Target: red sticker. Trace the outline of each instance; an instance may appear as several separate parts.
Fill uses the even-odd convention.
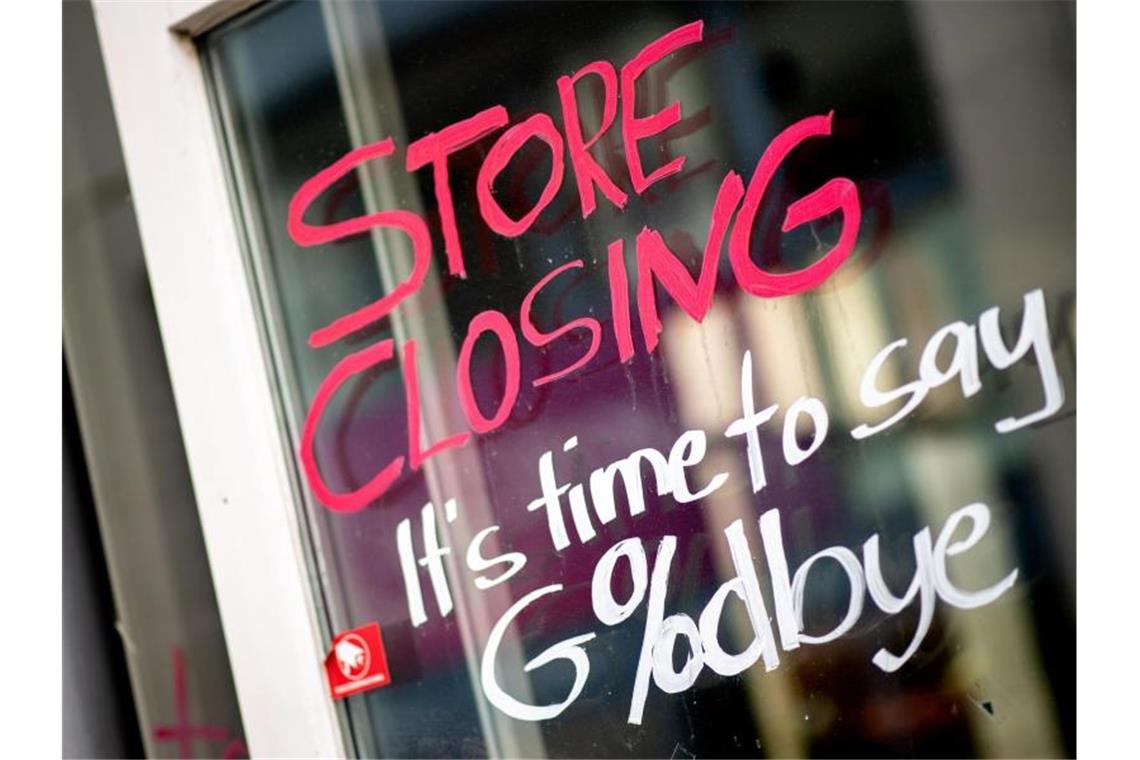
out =
[[[332,696],[337,699],[346,697],[352,694],[388,685],[390,676],[379,624],[372,622],[364,626],[341,633],[334,638],[330,651],[326,658],[325,665]]]

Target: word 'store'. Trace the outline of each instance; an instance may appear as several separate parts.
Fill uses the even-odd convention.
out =
[[[580,195],[583,220],[596,209],[595,187],[620,211],[629,199],[587,150],[619,119],[629,182],[635,193],[642,196],[653,184],[681,172],[687,158],[681,155],[646,173],[637,145],[681,122],[681,105],[677,100],[653,115],[637,117],[637,82],[647,69],[672,53],[703,40],[703,21],[677,28],[647,45],[618,71],[609,61],[596,61],[558,82],[566,140],[547,114],[538,113],[506,129],[492,146],[479,171],[475,194],[482,219],[497,234],[514,239],[529,230],[563,183],[567,147]],[[737,286],[750,295],[771,298],[807,292],[824,282],[852,255],[863,215],[855,182],[838,176],[787,206],[781,227],[783,233],[840,212],[842,226],[836,244],[814,262],[795,272],[775,273],[762,269],[751,259],[752,238],[761,207],[776,172],[803,141],[831,136],[834,113],[804,117],[779,133],[763,152],[747,185],[739,174],[730,170],[722,179],[711,215],[700,273],[696,280],[655,229],[644,227],[635,240],[637,285],[635,299],[645,353],[656,351],[661,330],[655,290],[661,288],[694,320],[701,323],[711,310],[722,248],[726,247]],[[385,338],[340,360],[319,385],[302,428],[299,458],[315,498],[332,511],[359,511],[388,491],[407,465],[417,471],[425,460],[503,426],[518,400],[522,380],[520,345],[510,319],[499,309],[488,309],[472,318],[459,352],[454,385],[468,427],[425,447],[421,440],[419,387],[415,339],[401,344],[407,415],[407,456],[396,456],[361,486],[348,492],[335,491],[323,479],[314,449],[317,427],[334,394],[349,379],[395,357],[395,340]],[[411,239],[414,261],[410,275],[385,296],[312,332],[308,343],[317,350],[378,322],[422,286],[432,261],[432,239],[426,220],[409,210],[384,210],[328,224],[305,223],[304,214],[325,191],[365,162],[392,156],[397,146],[391,138],[355,149],[302,184],[290,201],[287,228],[296,245],[309,248],[382,227],[398,229]],[[517,317],[523,337],[529,345],[539,349],[574,332],[587,332],[591,340],[576,361],[554,372],[528,380],[537,387],[582,370],[597,355],[605,338],[615,340],[621,363],[632,361],[636,351],[623,239],[606,246],[613,333],[609,336],[598,319],[585,315],[545,331],[534,324],[530,310],[537,295],[560,275],[586,264],[580,257],[546,274],[524,297]],[[500,105],[411,142],[406,151],[407,172],[431,166],[449,274],[466,278],[448,169],[448,157],[509,125],[509,113]],[[511,219],[497,203],[490,188],[515,154],[533,138],[548,146],[552,158],[549,181],[533,208],[518,220]],[[494,337],[503,358],[505,386],[491,415],[485,415],[476,399],[470,371],[475,344],[484,336]],[[599,78],[604,88],[605,109],[597,133],[583,136],[574,85],[588,75]]]

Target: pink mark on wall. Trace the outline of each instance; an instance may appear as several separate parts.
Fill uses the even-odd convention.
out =
[[[187,692],[187,678],[183,652],[179,647],[173,647],[171,651],[174,676],[174,698],[176,718],[174,724],[162,724],[154,726],[153,739],[159,743],[178,742],[179,758],[207,757],[194,751],[193,744],[195,740],[216,743],[226,742],[220,757],[224,760],[232,758],[245,758],[249,756],[247,746],[241,738],[233,738],[228,728],[203,724],[194,724],[190,722]]]

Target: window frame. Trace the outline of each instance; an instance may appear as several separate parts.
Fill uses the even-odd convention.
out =
[[[257,4],[257,0],[185,0],[136,4],[94,0],[95,16],[157,314],[248,745],[254,755],[344,757],[351,753],[346,710],[329,697],[323,669],[328,624],[309,569],[308,548],[293,485],[288,440],[278,414],[272,374],[247,273],[241,232],[228,185],[223,146],[207,90],[207,75],[193,38]]]

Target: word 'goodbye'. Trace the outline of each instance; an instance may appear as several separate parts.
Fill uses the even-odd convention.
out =
[[[618,209],[624,209],[629,197],[590,153],[590,148],[618,121],[630,188],[639,196],[660,180],[680,172],[686,160],[682,155],[648,171],[639,154],[639,144],[681,122],[681,104],[675,101],[656,113],[638,117],[638,81],[650,67],[680,49],[701,42],[704,24],[699,21],[677,28],[648,44],[619,70],[607,60],[594,61],[557,81],[563,131],[543,112],[512,125],[506,108],[497,105],[408,144],[405,169],[411,173],[430,165],[449,275],[467,277],[449,177],[450,156],[503,129],[478,169],[475,191],[480,216],[490,230],[512,240],[527,232],[562,187],[568,154],[585,220],[597,209],[596,190]],[[751,257],[752,234],[762,201],[777,169],[802,141],[831,135],[833,113],[806,117],[779,133],[762,154],[746,187],[741,175],[729,170],[722,180],[712,210],[700,272],[695,280],[656,230],[645,226],[635,239],[636,305],[646,354],[655,351],[662,328],[655,298],[658,285],[694,320],[701,323],[711,308],[724,238],[737,286],[751,295],[768,298],[800,293],[818,287],[851,255],[859,233],[861,208],[855,184],[848,178],[835,177],[788,206],[782,224],[783,233],[841,211],[843,224],[836,244],[813,263],[795,272],[773,273],[758,267]],[[459,353],[455,379],[459,398],[469,430],[458,431],[426,447],[422,447],[415,339],[402,343],[407,420],[407,464],[415,471],[430,457],[469,443],[473,435],[494,431],[507,420],[517,400],[522,380],[519,343],[511,322],[500,310],[488,309],[471,319]],[[424,217],[407,210],[384,210],[329,224],[313,225],[304,221],[305,212],[326,190],[365,162],[391,155],[396,148],[391,137],[350,152],[302,184],[288,206],[288,232],[302,248],[325,244],[375,228],[397,228],[411,239],[414,260],[411,273],[387,295],[311,333],[310,347],[322,348],[379,321],[421,287],[432,261],[432,238]],[[341,492],[331,489],[320,473],[314,450],[315,431],[332,396],[350,378],[395,357],[394,339],[383,339],[340,360],[321,382],[305,420],[300,447],[302,465],[315,496],[329,509],[340,512],[357,511],[384,494],[405,468],[405,456],[395,457],[359,489]],[[551,329],[539,329],[530,312],[536,296],[551,282],[568,271],[585,267],[584,259],[575,259],[548,272],[524,296],[517,315],[523,338],[537,349],[572,334],[590,339],[581,355],[571,365],[528,381],[537,387],[578,372],[594,358],[607,336],[599,319],[583,316]],[[552,158],[546,185],[531,209],[517,219],[507,214],[495,199],[493,185],[522,147],[533,138],[546,146]],[[634,358],[635,346],[623,239],[608,244],[608,273],[613,335],[622,364]],[[495,338],[501,351],[506,381],[491,415],[486,415],[477,402],[470,378],[474,346],[484,334]],[[577,83],[588,77],[596,78],[604,93],[600,125],[594,134],[584,135],[578,107]]]

